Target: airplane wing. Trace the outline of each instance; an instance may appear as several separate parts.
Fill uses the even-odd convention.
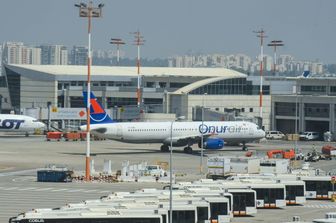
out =
[[[200,142],[202,136],[200,135],[202,134],[199,134],[195,135],[187,135],[183,136],[175,137],[172,138],[173,143],[182,144],[192,144]],[[203,134],[203,139],[204,141],[210,137],[215,135],[217,134],[211,133],[206,133],[208,134]],[[171,141],[171,137],[169,137],[164,140],[165,145],[166,144],[169,144]]]

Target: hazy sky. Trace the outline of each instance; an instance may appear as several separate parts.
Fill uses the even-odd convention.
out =
[[[275,39],[283,40],[286,45],[279,50],[279,54],[290,54],[299,59],[319,60],[326,63],[336,63],[336,0],[195,0],[103,0],[94,2],[95,6],[102,1],[105,5],[103,12],[103,18],[94,19],[93,26],[93,49],[111,49],[112,47],[109,43],[110,37],[120,37],[129,43],[134,39],[129,33],[138,29],[142,32],[146,42],[142,49],[142,56],[152,58],[158,57],[162,58],[190,53],[245,53],[254,57],[259,53],[259,42],[253,31],[262,28],[266,31],[267,38],[266,43]],[[87,44],[87,20],[78,17],[78,9],[73,6],[80,1],[66,0],[1,0],[0,11],[0,41],[22,41],[31,45],[44,43],[63,44],[67,46]],[[128,43],[124,48],[127,57],[136,57],[136,47]],[[265,46],[265,53],[272,55],[271,48]]]

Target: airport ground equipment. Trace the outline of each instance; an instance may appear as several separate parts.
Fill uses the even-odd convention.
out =
[[[46,136],[47,140],[47,141],[54,140],[60,141],[62,138],[63,133],[61,132],[47,132]]]
[[[253,174],[251,175],[247,174],[243,175],[232,176],[229,180],[244,181],[258,182],[265,183],[280,183],[284,185],[285,185],[286,195],[285,199],[286,201],[286,205],[302,205],[306,203],[305,192],[306,194],[305,186],[305,182],[301,180],[295,179],[287,179],[286,175],[266,174]]]
[[[260,173],[263,174],[269,173],[274,174],[284,174],[288,173],[290,163],[288,159],[261,159],[260,162]]]
[[[224,179],[230,176],[235,173],[259,173],[260,171],[260,160],[259,158],[249,157],[239,157],[217,156],[213,156],[208,158],[207,164],[208,168],[207,178],[216,179]]]
[[[206,194],[206,196],[210,196],[217,193],[218,197],[221,193],[223,196],[227,196],[226,194],[232,194],[232,212],[234,216],[241,216],[252,215],[256,214],[257,210],[256,203],[256,191],[251,189],[248,185],[244,185],[238,182],[214,181],[207,179],[204,180],[196,181],[191,183],[189,182],[182,182],[175,184],[173,188],[186,189],[195,193]]]
[[[331,182],[332,178],[332,176],[320,175],[314,175],[308,172],[294,172],[291,174],[285,174],[277,175],[276,178],[277,179],[292,181],[292,180],[301,181],[305,182],[305,191],[306,189],[305,195],[306,199],[324,200],[328,200],[331,199],[333,192],[333,187]]]
[[[81,134],[78,132],[67,132],[63,134],[63,136],[65,139],[65,141],[76,141],[81,140]]]
[[[331,181],[331,176],[303,176],[299,178],[304,181],[306,185],[306,198],[309,199],[331,199],[333,193],[333,187]]]
[[[325,145],[321,148],[321,152],[326,158],[331,159],[334,157],[336,157],[336,148],[334,146],[330,145]]]
[[[96,200],[86,200],[80,203],[70,204],[57,208],[52,209],[48,208],[42,209],[35,209],[31,212],[26,213],[10,220],[11,223],[31,222],[29,219],[42,219],[42,222],[50,222],[43,216],[48,216],[51,222],[61,222],[61,216],[71,218],[76,222],[95,222],[100,220],[99,217],[104,222],[118,222],[110,219],[105,219],[106,213],[110,213],[110,215],[119,214],[120,216],[119,222],[126,223],[131,222],[155,222],[169,222],[169,194],[167,190],[147,189],[143,189],[133,192],[115,192],[108,196],[102,197]],[[182,190],[174,191],[173,198],[173,222],[180,223],[213,222],[223,223],[230,222],[230,218],[232,217],[228,199],[223,196],[194,196],[194,194]],[[140,218],[130,222],[129,218],[141,215],[144,217],[148,215],[159,215],[163,221],[150,221],[147,219]],[[22,218],[27,217],[28,221],[18,221]]]
[[[22,223],[41,222],[45,223],[64,222],[80,223],[87,222],[98,222],[121,223],[137,223],[141,222],[156,223],[163,223],[162,216],[156,213],[155,210],[151,210],[152,213],[147,213],[142,210],[140,213],[136,212],[133,210],[123,210],[119,209],[109,208],[108,210],[104,209],[100,210],[99,209],[91,210],[81,210],[72,212],[66,211],[61,211],[53,210],[41,212],[37,209],[32,211],[21,214],[16,217],[9,219],[9,223]]]
[[[295,159],[295,153],[294,149],[289,149],[291,150],[271,150],[267,152],[268,159],[269,158],[278,158],[291,159]]]
[[[72,179],[73,171],[70,170],[64,167],[57,167],[54,165],[50,165],[50,166],[44,169],[41,169],[37,171],[37,181],[40,182],[72,182]]]

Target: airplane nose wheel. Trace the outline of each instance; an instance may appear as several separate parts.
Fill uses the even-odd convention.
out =
[[[166,145],[162,145],[160,149],[161,149],[161,152],[169,152],[169,147]]]
[[[192,154],[192,148],[190,147],[185,147],[184,150],[184,152],[188,154]]]
[[[245,142],[241,143],[243,144],[242,149],[244,151],[248,151],[248,147],[246,146]]]

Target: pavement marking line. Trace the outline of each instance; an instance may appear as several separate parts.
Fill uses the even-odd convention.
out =
[[[35,190],[36,191],[45,191],[50,190],[55,188],[40,188]]]
[[[10,187],[8,188],[2,189],[7,191],[10,190],[15,190],[19,188],[17,187]]]
[[[309,205],[301,206],[301,207],[305,208],[309,208],[324,209],[329,209],[336,208],[336,205],[328,204],[313,204]]]
[[[34,172],[38,171],[36,170],[38,169],[30,169],[28,170],[24,170],[18,171],[8,172],[0,173],[0,177],[9,176],[13,176],[23,174]]]
[[[62,189],[58,189],[52,190],[52,192],[56,192],[69,190],[64,188]]]
[[[20,188],[17,190],[21,191],[34,190],[38,188],[34,187],[29,187],[27,188]]]
[[[66,191],[67,192],[78,192],[84,190],[82,189],[74,189]]]
[[[98,191],[96,190],[84,190],[83,192],[85,193],[96,192]]]

